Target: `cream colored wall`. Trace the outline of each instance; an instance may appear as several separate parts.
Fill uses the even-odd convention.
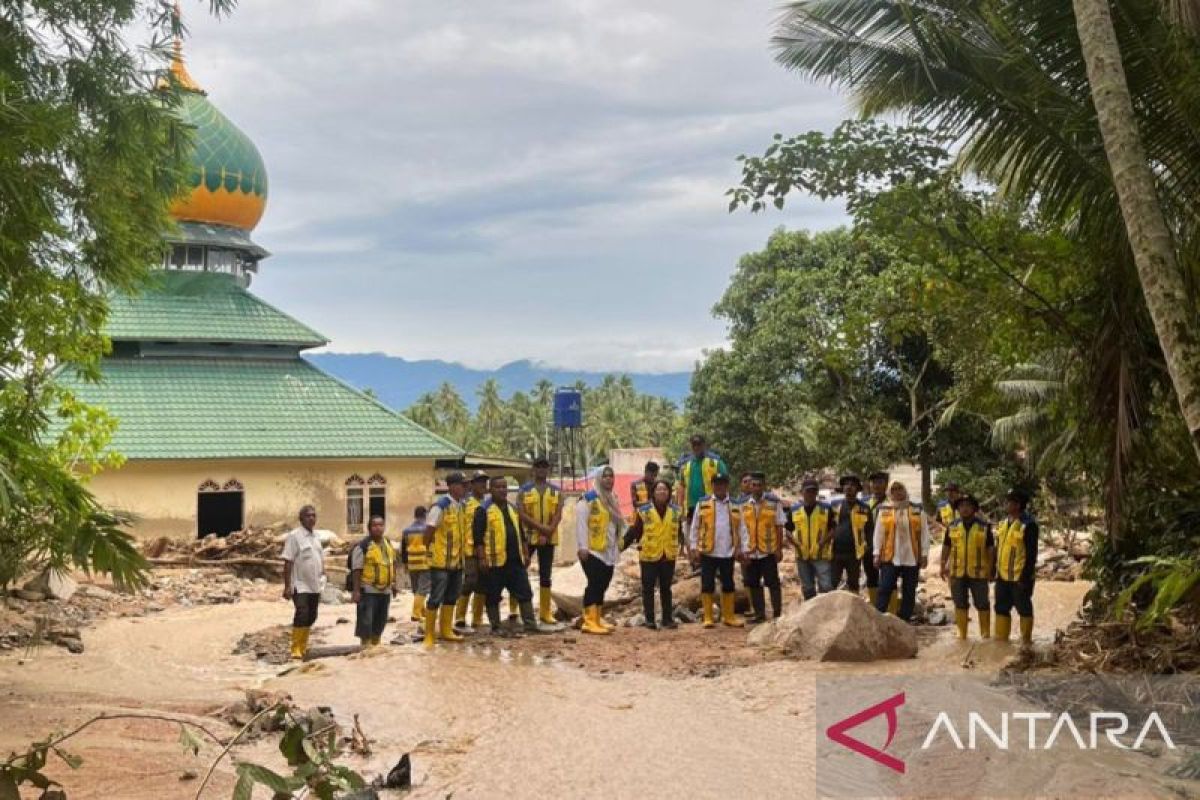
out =
[[[346,535],[345,481],[354,473],[365,481],[377,472],[387,480],[386,505],[389,531],[397,530],[411,521],[412,507],[432,501],[435,475],[433,460],[281,460],[129,461],[120,469],[101,473],[91,480],[90,487],[105,507],[136,513],[135,535],[144,539],[160,536],[191,538],[196,536],[196,508],[199,485],[209,479],[221,485],[234,478],[244,486],[245,524],[255,526],[293,523],[301,506],[310,503],[317,507],[319,527]]]

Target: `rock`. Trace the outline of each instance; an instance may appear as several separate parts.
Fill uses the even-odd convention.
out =
[[[749,643],[759,646],[780,648],[789,655],[805,660],[862,662],[887,659],[916,657],[917,651],[916,630],[898,618],[877,612],[861,598],[847,592],[836,591],[821,595],[803,604],[797,613],[789,610],[784,617],[756,627],[749,635]]]
[[[628,619],[624,623],[626,627],[637,627],[642,626],[645,622],[645,615],[638,613]]]
[[[929,612],[927,620],[929,625],[940,626],[948,624],[948,618],[944,608],[937,608]]]
[[[40,592],[24,589],[15,590],[15,596],[20,599],[31,602],[41,602],[47,600],[46,595]]]
[[[26,591],[41,593],[47,598],[68,602],[78,589],[78,584],[66,573],[49,567],[40,574],[26,583],[22,588]]]
[[[685,623],[693,623],[697,622],[697,614],[685,608],[678,606],[673,606],[673,616],[677,621]]]
[[[59,644],[65,647],[70,653],[77,654],[82,654],[84,651],[84,646],[82,641],[78,638],[68,637],[64,637],[59,640]]]
[[[554,604],[562,613],[571,618],[579,617],[582,613],[582,597],[569,595],[551,590],[551,596]]]
[[[108,590],[93,584],[84,584],[79,587],[80,593],[93,598],[106,600],[115,598],[115,594]]]
[[[337,605],[344,603],[342,597],[344,590],[332,583],[327,583],[321,593],[320,601],[322,604]]]

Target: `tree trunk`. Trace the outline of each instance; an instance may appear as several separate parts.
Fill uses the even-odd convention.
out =
[[[1093,101],[1140,282],[1173,385],[1198,461],[1200,457],[1200,317],[1194,313],[1168,228],[1156,192],[1154,177],[1140,138],[1108,0],[1073,0],[1077,30],[1086,66]]]

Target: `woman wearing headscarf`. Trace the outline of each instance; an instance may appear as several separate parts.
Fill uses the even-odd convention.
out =
[[[654,590],[657,585],[660,594],[663,616],[662,627],[675,629],[671,588],[680,545],[681,522],[683,513],[680,507],[671,502],[672,486],[668,481],[660,479],[653,485],[651,502],[639,507],[634,524],[625,536],[626,547],[633,541],[641,541],[640,564],[645,626],[656,630],[654,602]]]
[[[901,482],[893,482],[889,490],[889,499],[879,510],[876,519],[873,541],[874,564],[879,571],[879,589],[875,607],[882,613],[887,611],[893,593],[900,585],[901,597],[898,616],[905,621],[909,620],[913,612],[920,569],[926,567],[930,540],[928,520],[923,510],[910,502],[906,487]]]
[[[611,634],[615,628],[603,620],[602,612],[605,592],[610,584],[619,552],[621,537],[627,527],[613,491],[615,476],[611,466],[604,466],[593,488],[582,496],[576,506],[576,536],[579,560],[587,580],[583,598],[582,632],[590,634]]]

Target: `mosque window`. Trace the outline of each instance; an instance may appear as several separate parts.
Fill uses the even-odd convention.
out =
[[[346,481],[346,520],[348,532],[362,532],[366,507],[364,493],[365,483],[359,475],[353,474]]]
[[[386,520],[386,479],[377,472],[368,479],[368,517],[380,516]]]

